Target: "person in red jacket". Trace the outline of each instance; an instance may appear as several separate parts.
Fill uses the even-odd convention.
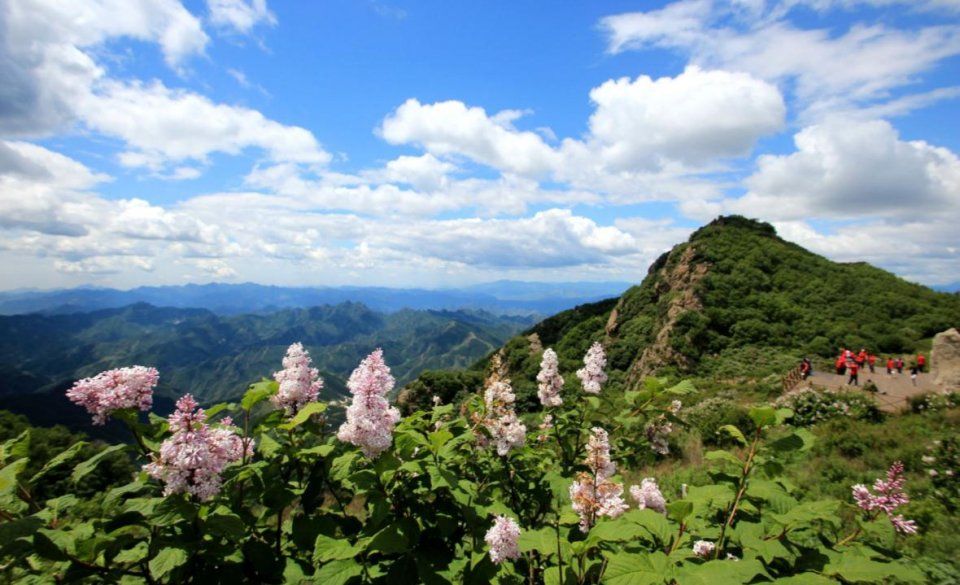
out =
[[[916,360],[917,368],[918,373],[922,373],[924,370],[926,359],[922,353],[918,353]]]
[[[849,376],[848,385],[859,386],[858,377],[859,366],[854,362],[849,368]]]
[[[842,353],[835,362],[835,366],[837,375],[843,376],[846,370],[846,362],[845,358]]]
[[[869,365],[870,374],[875,373],[875,365],[877,358],[878,357],[872,354],[868,354],[867,360]]]
[[[903,373],[904,365],[904,361],[902,357],[898,357],[896,361],[896,367],[898,374],[902,374]]]
[[[893,358],[892,357],[888,357],[886,366],[888,375],[892,375],[895,368],[895,362]]]

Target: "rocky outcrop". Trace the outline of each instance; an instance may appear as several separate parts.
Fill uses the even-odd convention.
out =
[[[693,261],[696,253],[694,244],[682,248],[677,259],[670,258],[659,267],[659,272],[655,291],[658,305],[662,307],[656,328],[657,333],[653,343],[647,346],[631,366],[628,376],[629,381],[634,382],[641,380],[665,365],[674,364],[683,367],[689,366],[689,359],[674,349],[671,343],[671,337],[679,317],[688,311],[700,311],[703,307],[701,300],[696,292],[697,286],[710,269],[707,263],[697,263]]]
[[[931,356],[931,372],[936,384],[945,390],[960,390],[960,331],[955,327],[934,336]]]

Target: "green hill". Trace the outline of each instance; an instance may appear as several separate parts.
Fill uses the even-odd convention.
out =
[[[63,405],[49,401],[54,396],[59,399],[72,381],[110,368],[134,364],[156,366],[161,372],[158,398],[175,397],[189,391],[207,403],[237,398],[249,384],[280,369],[282,356],[289,344],[299,341],[306,346],[325,379],[325,397],[337,398],[345,394],[345,380],[362,358],[377,347],[383,347],[395,376],[402,385],[426,369],[465,368],[498,347],[529,322],[521,318],[494,316],[484,312],[407,310],[382,314],[355,302],[339,305],[287,310],[258,315],[220,316],[206,310],[156,307],[144,304],[93,312],[51,316],[37,314],[0,317],[0,394],[9,408],[27,414],[39,424],[74,423],[56,416]]]
[[[656,260],[641,285],[630,288],[620,298],[580,306],[551,317],[510,340],[502,349],[521,402],[533,406],[541,348],[552,347],[559,353],[562,371],[575,371],[588,346],[597,339],[605,344],[612,380],[635,383],[652,373],[672,373],[717,379],[749,374],[754,378],[785,371],[803,355],[830,357],[841,347],[865,347],[880,353],[908,353],[937,332],[960,323],[960,297],[934,291],[864,263],[838,264],[779,237],[771,225],[737,216],[720,217]],[[434,392],[438,383],[426,384],[423,379],[412,385],[420,392]]]

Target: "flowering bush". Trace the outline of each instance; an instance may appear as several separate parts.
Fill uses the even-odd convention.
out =
[[[114,411],[134,432],[136,446],[117,445],[75,464],[80,449],[68,448],[31,477],[23,473],[28,460],[18,438],[0,445],[0,573],[5,583],[548,583],[552,584],[735,583],[923,582],[924,577],[877,534],[893,520],[906,533],[916,528],[894,510],[907,499],[899,467],[869,488],[857,485],[848,500],[803,501],[781,474],[783,458],[811,447],[811,433],[784,425],[793,412],[764,406],[749,410],[749,424],[721,428],[735,446],[706,453],[713,481],[666,495],[652,476],[626,491],[617,469],[654,456],[669,426],[681,424],[679,398],[693,390],[687,382],[671,386],[653,377],[630,389],[611,384],[551,406],[532,441],[513,409],[514,394],[502,365],[489,374],[485,388],[459,405],[440,404],[402,418],[387,400],[394,382],[380,350],[365,359],[350,378],[351,401],[338,432],[328,426],[326,403],[308,400],[291,409],[280,393],[285,376],[251,385],[238,405],[217,404],[203,410],[187,395],[167,420],[151,415],[148,423]],[[52,469],[72,464],[74,483],[94,472],[107,453],[138,451],[144,469],[132,481],[82,502],[74,494],[39,502],[32,494],[33,482]],[[604,379],[601,354],[590,348],[587,383]],[[295,380],[314,383],[307,364],[294,350]]]
[[[775,401],[776,406],[793,410],[792,424],[799,426],[807,426],[837,417],[848,417],[860,420],[880,420],[882,414],[873,398],[861,392],[845,390],[818,390],[806,387],[783,395]]]
[[[946,393],[927,393],[911,396],[909,402],[911,411],[915,413],[921,413],[927,411],[938,410],[950,408],[957,408],[960,404],[960,392],[948,392]]]
[[[927,455],[922,456],[922,462],[933,485],[935,494],[950,511],[960,509],[960,441],[955,436],[934,442],[929,446]]]

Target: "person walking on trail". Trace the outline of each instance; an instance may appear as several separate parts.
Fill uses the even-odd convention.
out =
[[[896,361],[897,374],[901,374],[903,373],[904,365],[904,361],[902,357],[901,355]]]
[[[875,373],[875,364],[877,360],[877,356],[873,355],[874,354],[869,354],[867,358],[868,363],[869,365],[869,369],[871,374]]]
[[[849,379],[847,383],[848,385],[859,386],[858,376],[859,366],[854,362],[849,368]]]
[[[802,380],[807,380],[812,372],[812,364],[809,358],[804,358],[801,363],[800,367],[800,371]]]
[[[846,359],[842,353],[835,363],[835,367],[837,375],[844,376],[846,369]]]
[[[895,362],[893,358],[892,357],[888,357],[886,365],[887,371],[888,376],[892,376],[895,368]]]
[[[866,366],[868,355],[864,347],[860,351],[856,357],[856,361],[859,368],[862,369]]]
[[[916,358],[917,370],[918,373],[923,373],[926,362],[926,358],[922,353],[918,353]]]
[[[916,365],[912,366],[911,365],[910,373],[911,379],[913,386],[916,386],[917,384],[918,367]]]

